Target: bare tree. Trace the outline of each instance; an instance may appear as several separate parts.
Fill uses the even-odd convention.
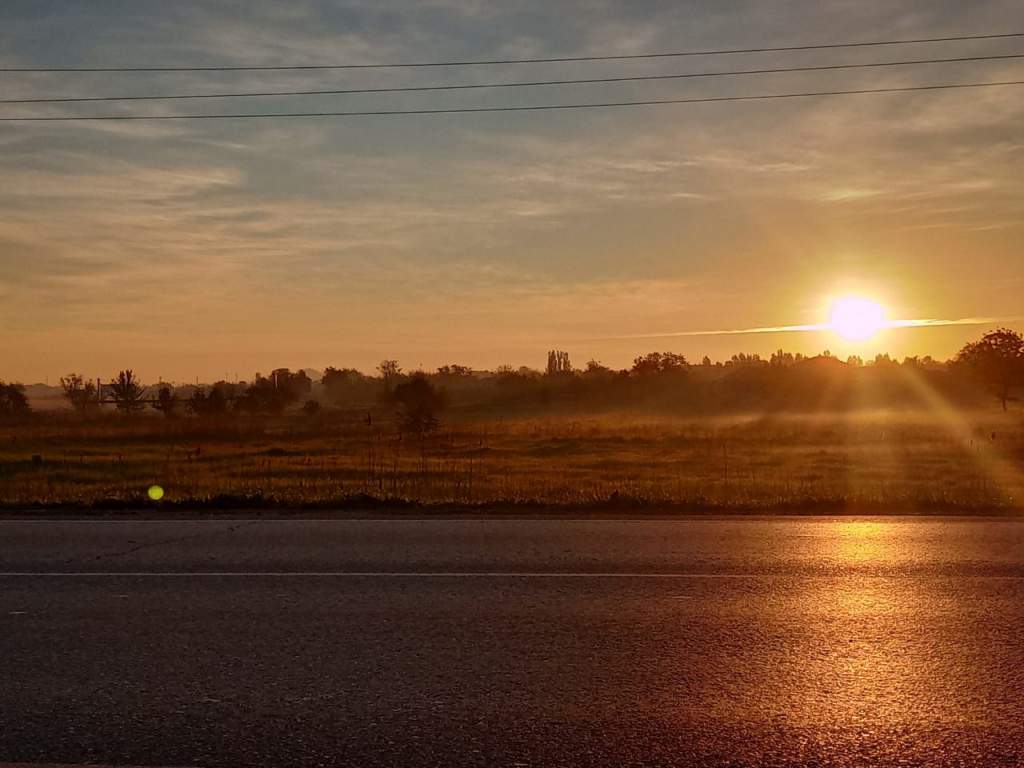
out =
[[[61,377],[60,382],[66,398],[74,410],[83,412],[97,407],[99,400],[96,386],[93,382],[85,380],[82,374],[70,373],[65,377]]]
[[[376,367],[387,385],[393,379],[401,375],[402,370],[397,360],[389,359],[385,359]]]

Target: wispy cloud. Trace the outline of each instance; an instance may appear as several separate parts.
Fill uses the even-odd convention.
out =
[[[700,330],[612,336],[593,340],[630,340],[725,336],[819,332],[836,330],[830,323],[819,323],[718,330]],[[954,319],[919,319],[891,320],[881,323],[878,330],[888,329],[960,326],[987,326],[1003,323],[1016,323],[1024,320],[1024,316],[1007,316],[1003,317],[978,317]]]
[[[277,333],[283,325],[342,355],[361,348],[354,340],[457,338],[466,346],[484,328],[492,338],[480,355],[510,355],[554,337],[655,338],[643,328],[723,328],[756,336],[758,317],[801,319],[809,295],[850,273],[888,282],[920,316],[954,317],[1014,310],[1024,150],[1020,91],[989,90],[786,103],[701,105],[610,113],[274,123],[104,123],[4,126],[0,131],[0,355],[6,362],[29,332],[91,341],[126,323],[169,337],[181,331]],[[836,1],[682,5],[672,2],[617,3],[605,0],[503,4],[479,0],[246,2],[244,15],[229,5],[205,3],[71,4],[60,13],[45,13],[37,2],[5,3],[0,61],[10,64],[295,64],[634,52],[835,39],[939,34],[960,28],[1007,28],[1020,14],[1013,0],[871,7]],[[6,78],[10,94],[76,94],[476,82],[533,77],[697,71],[711,61],[667,60],[610,65],[308,73],[28,76]],[[243,108],[328,104],[336,108],[583,101],[600,92],[631,98],[784,90],[804,87],[810,77],[774,76],[591,88],[255,101]],[[948,70],[830,75],[827,82],[897,84],[963,77],[1007,77],[1020,67],[981,65]],[[4,114],[63,114],[71,107],[4,107]],[[866,61],[868,52],[836,52],[835,60]],[[772,66],[784,57],[764,55],[744,59]],[[92,105],[81,112],[140,108]],[[182,105],[145,107],[172,115]]]

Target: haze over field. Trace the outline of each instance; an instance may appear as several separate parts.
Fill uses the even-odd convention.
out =
[[[778,349],[809,353],[923,355],[945,358],[995,324],[1021,328],[1024,85],[973,89],[565,112],[230,121],[0,123],[0,376],[11,381],[52,381],[71,370],[111,372],[132,364],[145,380],[213,380],[274,367],[344,365],[370,372],[384,354],[427,369],[455,361],[479,368],[538,363],[538,351],[556,347],[621,368],[646,348],[673,347],[693,360]],[[827,2],[523,2],[359,2],[133,3],[5,1],[0,67],[285,65],[607,55],[1014,32],[1024,26],[1019,1],[855,3]],[[363,88],[626,76],[1020,53],[1020,38],[712,57],[451,68],[219,73],[3,73],[3,98]],[[4,104],[2,116],[98,115],[410,109],[654,99],[1019,80],[1024,65],[1012,59],[886,68],[600,85],[155,103]],[[830,330],[643,341],[649,335],[827,324],[830,302],[843,294],[869,295],[894,319],[981,320],[979,325],[880,329],[867,339],[845,340]]]

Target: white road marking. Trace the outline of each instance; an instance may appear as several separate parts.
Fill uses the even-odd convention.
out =
[[[469,572],[343,571],[301,571],[293,572],[279,571],[253,572],[219,571],[164,572],[152,571],[115,571],[93,572],[88,571],[48,572],[16,571],[12,572],[0,572],[0,578],[20,577],[76,578],[143,577],[179,577],[282,578],[304,577],[323,578],[650,578],[673,579],[737,579],[774,577],[779,574],[695,573],[598,572],[517,572],[513,571]]]
[[[684,512],[659,514],[655,513],[643,513],[630,517],[537,515],[511,512],[503,515],[477,517],[456,515],[391,516],[368,513],[364,516],[317,517],[309,518],[282,517],[238,518],[233,517],[109,518],[24,518],[10,517],[0,518],[0,526],[30,524],[47,525],[62,524],[91,525],[166,524],[299,523],[398,523],[402,522],[471,523],[518,522],[541,523],[678,523],[796,521],[820,523],[846,523],[857,520],[881,520],[887,523],[932,523],[938,520],[945,522],[987,522],[1024,523],[1024,517],[996,514],[954,515],[940,513],[928,514],[884,514],[852,513],[848,515],[818,514]]]
[[[801,579],[816,578],[825,579],[848,578],[911,579],[916,578],[933,579],[945,576],[959,578],[1019,580],[1024,579],[1023,574],[954,574],[932,573],[907,574],[823,573],[683,573],[661,572],[520,572],[510,571],[474,572],[341,571],[299,571],[295,572],[267,571],[262,572],[212,571],[163,572],[155,571],[111,571],[95,572],[85,571],[51,572],[12,571],[0,573],[0,578],[38,577],[43,578],[117,578],[121,577],[144,578],[374,578],[397,579],[420,578],[445,578],[572,579],[602,578],[617,579],[665,579],[688,580],[711,579]]]
[[[81,764],[25,763],[0,763],[0,768],[117,768],[117,766],[93,764],[95,763]],[[121,768],[134,768],[130,766],[121,766]]]

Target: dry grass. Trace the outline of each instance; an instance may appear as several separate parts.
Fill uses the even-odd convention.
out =
[[[149,485],[163,485],[169,501],[192,502],[228,497],[286,504],[327,505],[356,497],[461,505],[514,502],[582,506],[609,502],[727,508],[790,508],[841,505],[904,508],[984,509],[1020,507],[1024,496],[1024,429],[1020,417],[991,413],[941,418],[925,414],[870,413],[676,421],[617,417],[459,423],[426,441],[398,437],[391,425],[368,426],[355,420],[289,418],[208,423],[111,416],[82,421],[67,415],[50,415],[27,425],[0,427],[0,504],[8,506],[142,500]]]

